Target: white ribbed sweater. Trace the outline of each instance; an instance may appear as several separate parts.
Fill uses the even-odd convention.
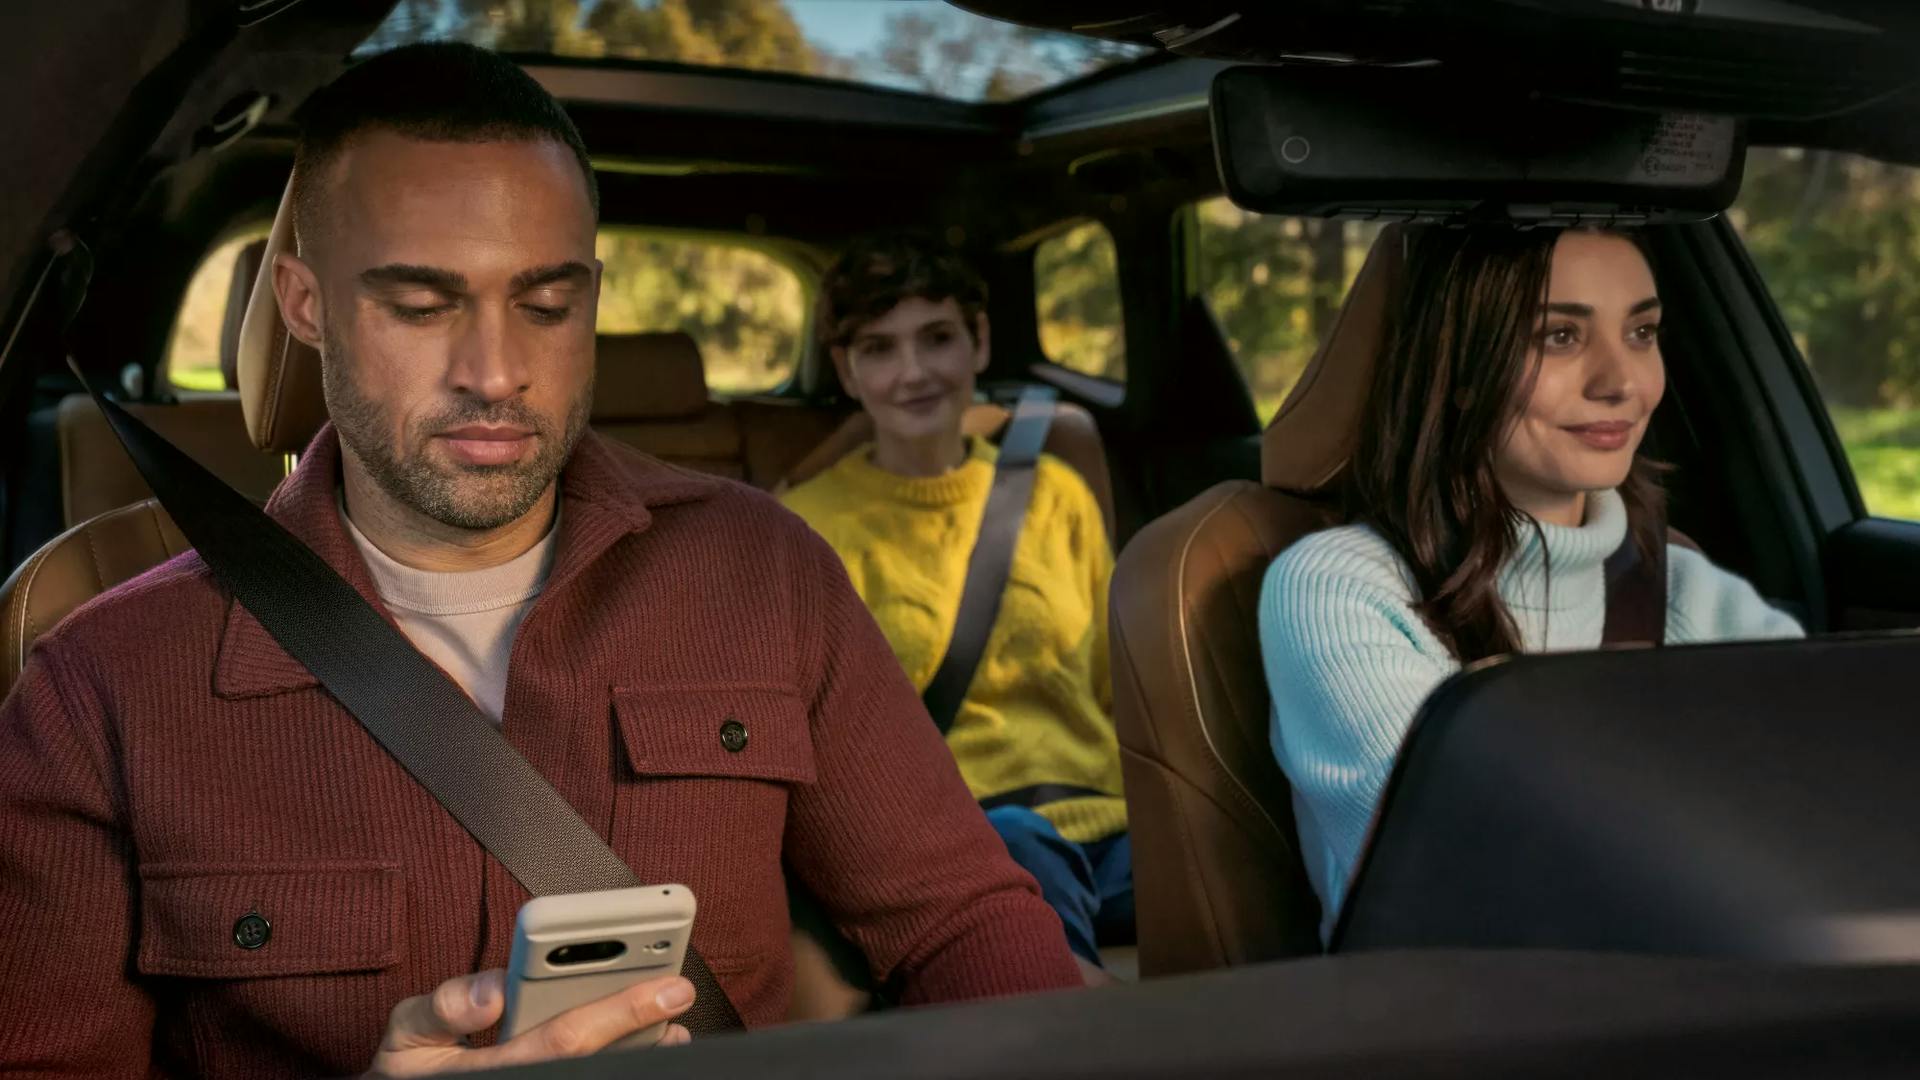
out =
[[[1323,938],[1333,924],[1398,749],[1421,703],[1459,665],[1413,609],[1413,586],[1402,562],[1383,538],[1366,526],[1346,526],[1311,535],[1281,554],[1266,575],[1259,611],[1264,664],[1273,702],[1270,734],[1275,755],[1291,782],[1297,824],[1309,878],[1321,900]],[[1521,546],[1502,573],[1500,588],[1528,652],[1590,649],[1600,645],[1605,617],[1604,561],[1625,539],[1628,519],[1618,493],[1608,491],[1589,497],[1586,524],[1576,528],[1542,525],[1541,537],[1522,529]],[[1675,644],[1800,636],[1795,619],[1769,606],[1747,582],[1689,549],[1670,546],[1667,641]]]

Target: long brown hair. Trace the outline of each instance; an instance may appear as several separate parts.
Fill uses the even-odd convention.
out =
[[[1495,455],[1524,401],[1536,367],[1535,322],[1546,291],[1552,253],[1562,229],[1465,228],[1424,227],[1406,231],[1407,255],[1398,308],[1379,361],[1345,488],[1350,519],[1371,526],[1388,541],[1411,571],[1419,614],[1462,663],[1521,650],[1519,632],[1498,590],[1500,571],[1520,545],[1520,529],[1540,526],[1512,505],[1495,478]],[[1649,555],[1662,543],[1659,466],[1638,458],[1621,490],[1635,543]]]

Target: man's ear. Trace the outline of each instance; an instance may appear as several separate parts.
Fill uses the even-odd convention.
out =
[[[848,349],[841,345],[829,346],[829,353],[837,373],[843,391],[851,398],[856,401],[860,400],[860,394],[852,373]]]
[[[987,314],[983,311],[976,316],[974,331],[976,354],[974,369],[976,375],[984,373],[990,362],[990,326]]]
[[[318,351],[323,347],[325,314],[317,277],[312,269],[295,255],[282,252],[276,255],[272,268],[274,290],[284,325],[295,338]]]

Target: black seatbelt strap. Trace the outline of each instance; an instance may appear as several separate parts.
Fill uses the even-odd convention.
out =
[[[93,387],[69,352],[66,362],[96,403],[156,497],[223,587],[486,849],[533,895],[550,895],[633,887],[644,884],[458,686],[311,549],[255,505]],[[697,1034],[741,1029],[740,1017],[700,955],[689,945],[682,972],[696,988],[696,1001],[680,1021]]]
[[[1606,560],[1605,567],[1606,608],[1602,644],[1638,643],[1664,646],[1667,608],[1666,530],[1663,525],[1657,533],[1661,538],[1657,552],[1650,558],[1641,552],[1631,529],[1622,545]]]
[[[953,632],[946,653],[923,693],[923,703],[943,735],[951,728],[975,674],[1000,607],[1016,545],[1032,493],[1037,462],[1051,424],[1057,394],[1049,387],[1028,387],[1019,396],[998,451],[996,467],[977,537],[969,558]]]
[[[998,794],[979,800],[979,804],[985,811],[1007,806],[1018,806],[1034,808],[1071,799],[1100,797],[1113,798],[1112,794],[1098,789],[1076,785],[1053,783],[1043,783]]]

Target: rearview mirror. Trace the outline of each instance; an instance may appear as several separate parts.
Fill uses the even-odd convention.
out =
[[[1219,73],[1211,89],[1211,117],[1220,174],[1232,202],[1252,211],[1291,215],[1380,217],[1421,220],[1503,220],[1541,224],[1670,222],[1708,219],[1730,205],[1738,191],[1744,165],[1745,133],[1738,119],[1710,115],[1640,112],[1544,100],[1488,84],[1468,85],[1438,69],[1330,69],[1237,67]]]

